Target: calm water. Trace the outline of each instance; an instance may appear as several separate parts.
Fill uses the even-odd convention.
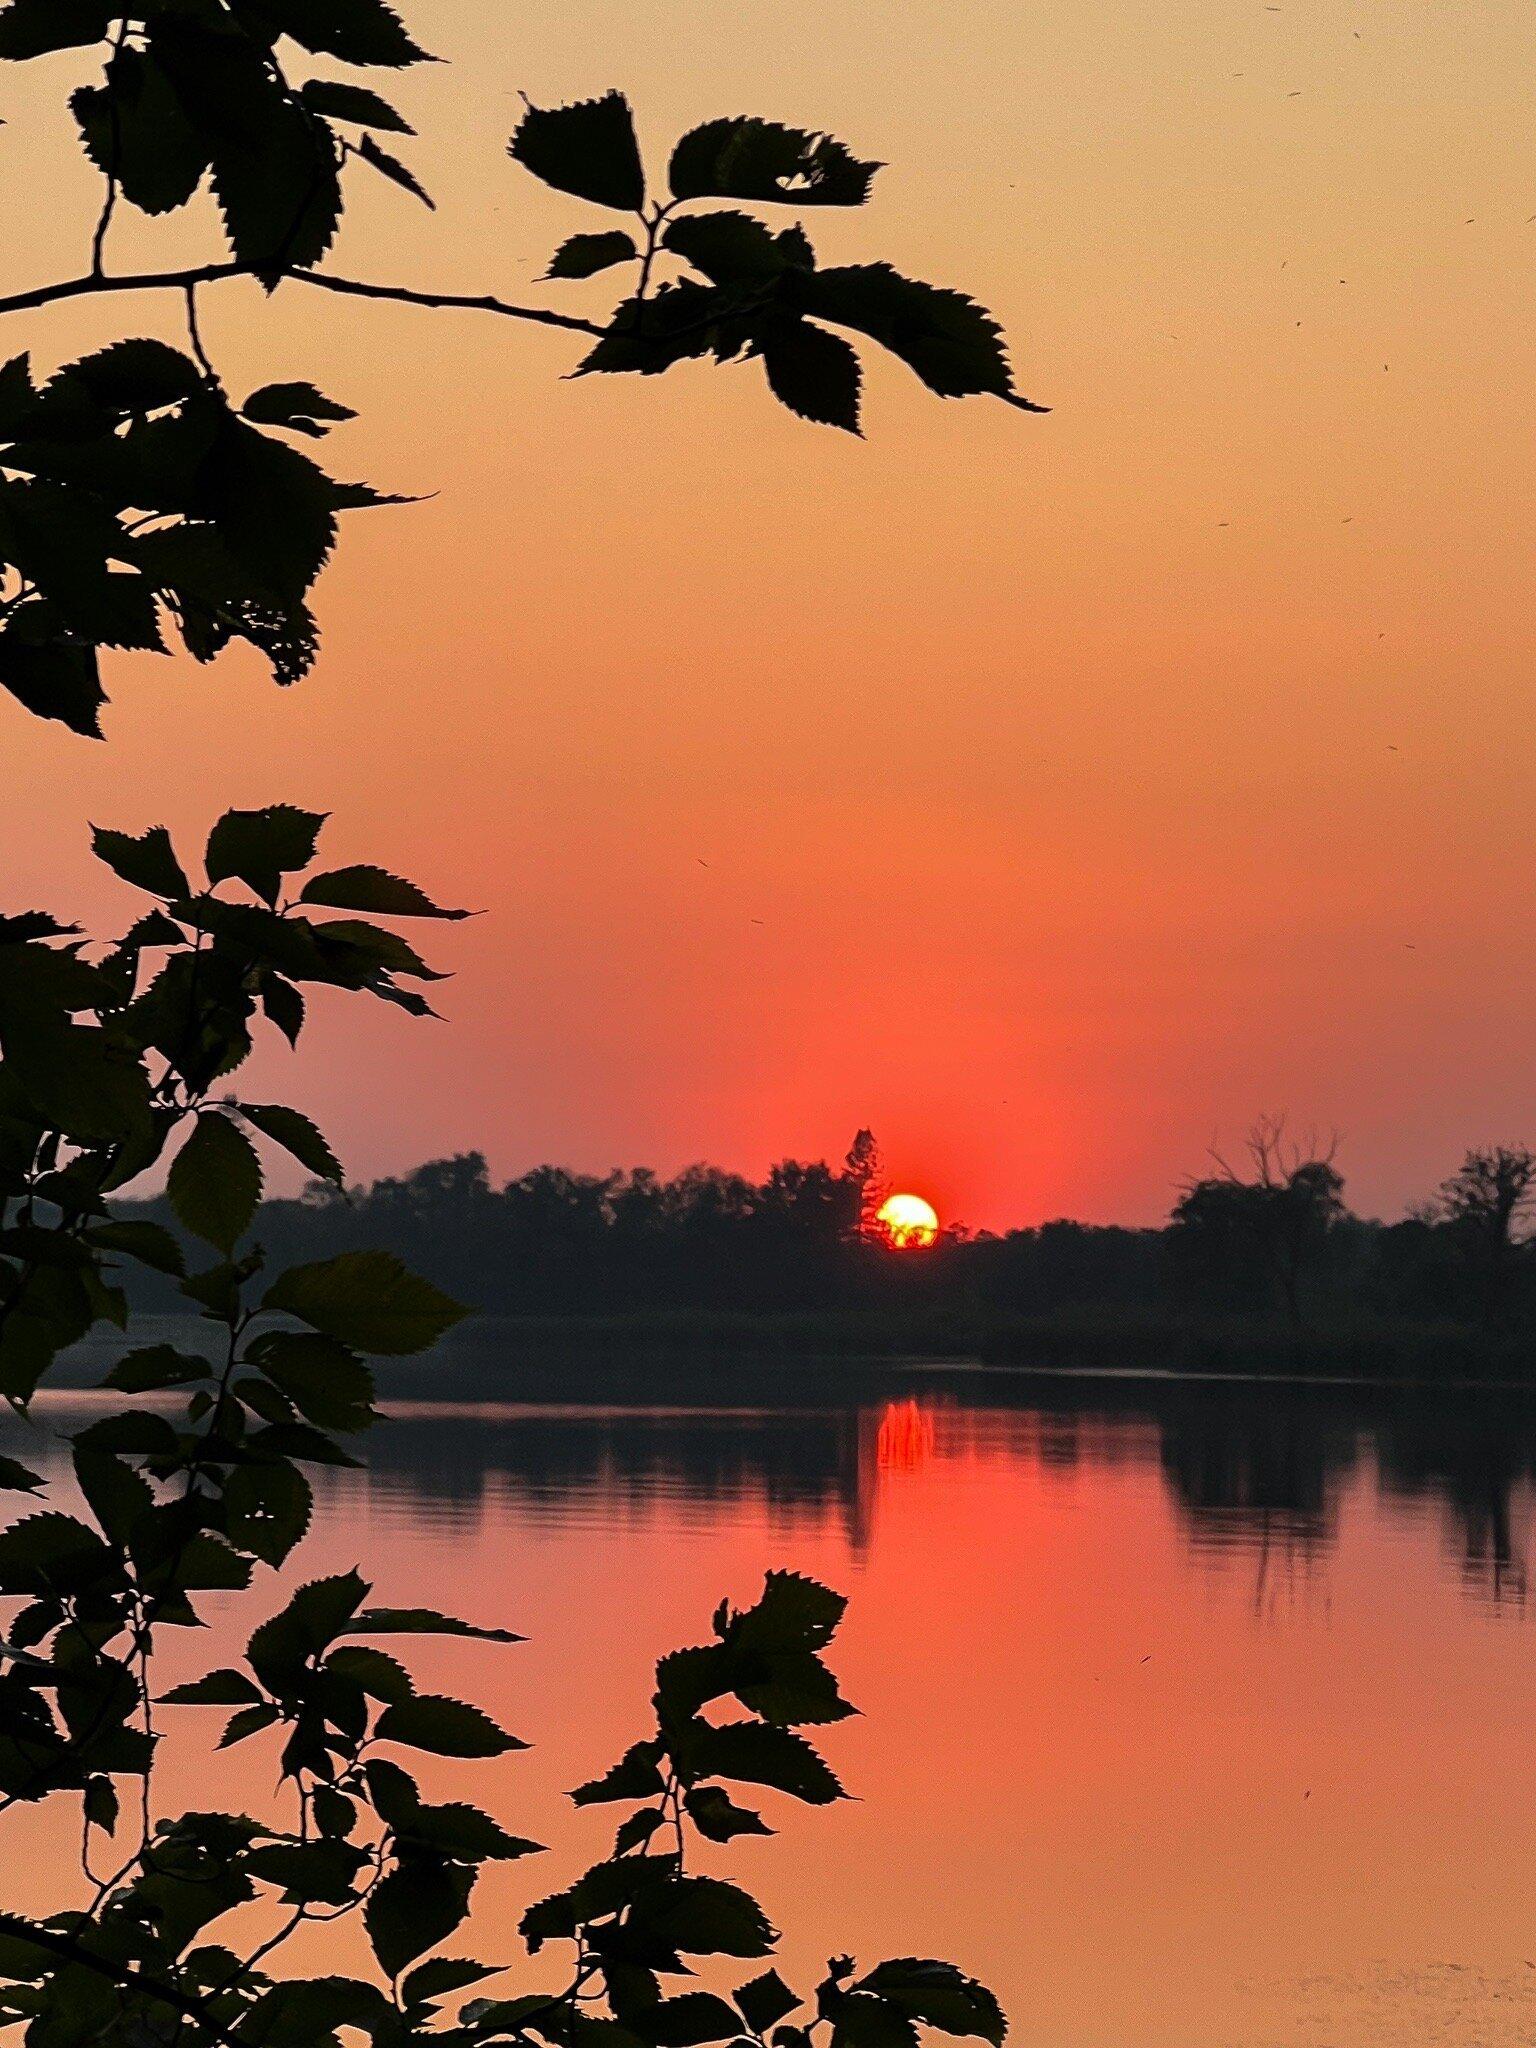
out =
[[[803,1376],[764,1407],[761,1378],[713,1404],[638,1405],[623,1378],[592,1399],[407,1409],[375,1439],[370,1473],[324,1478],[310,1571],[363,1562],[393,1601],[436,1601],[528,1633],[525,1647],[438,1646],[417,1661],[434,1685],[480,1699],[538,1746],[490,1773],[443,1772],[555,1851],[503,1875],[469,1947],[514,1958],[513,1912],[569,1875],[599,1830],[561,1798],[641,1730],[655,1654],[701,1635],[721,1593],[749,1599],[766,1565],[795,1564],[848,1591],[853,1603],[835,1661],[865,1717],[834,1730],[824,1745],[858,1802],[815,1814],[785,1806],[781,1835],[728,1856],[791,1933],[790,1961],[812,1967],[831,1950],[950,1955],[997,1985],[1028,2048],[1352,2048],[1362,2043],[1509,2043],[1536,2038],[1536,1620],[1526,1595],[1536,1408],[1474,1393],[1445,1399],[1147,1384],[1086,1387],[937,1373],[912,1379]],[[169,1795],[263,1803],[272,1765],[254,1742],[210,1770],[199,1715],[181,1711]],[[6,1866],[17,1903],[54,1906],[64,1830],[34,1815]],[[174,1651],[178,1676],[219,1660],[224,1624]]]

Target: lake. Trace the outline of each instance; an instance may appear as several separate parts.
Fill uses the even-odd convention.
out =
[[[1536,1401],[1492,1393],[1054,1380],[958,1371],[679,1370],[662,1377],[640,1363],[615,1374],[541,1370],[512,1402],[402,1407],[372,1442],[367,1474],[322,1474],[305,1576],[362,1562],[390,1602],[431,1602],[527,1633],[527,1645],[426,1644],[414,1661],[423,1680],[482,1702],[536,1747],[493,1767],[444,1766],[439,1780],[554,1848],[497,1876],[468,1949],[514,1959],[514,1912],[567,1879],[602,1839],[601,1821],[562,1799],[643,1730],[655,1655],[703,1635],[720,1596],[750,1601],[767,1566],[796,1566],[849,1593],[852,1608],[832,1658],[862,1717],[827,1732],[823,1747],[857,1801],[817,1812],[778,1802],[779,1836],[711,1855],[758,1890],[803,1973],[832,1953],[947,1955],[997,1987],[1027,2048],[1350,2048],[1369,2043],[1512,2043],[1536,2036],[1536,1640],[1526,1578],[1536,1456]],[[267,1801],[273,1762],[258,1741],[209,1764],[216,1717],[168,1709],[162,1722],[187,1738],[167,1772],[167,1794],[199,1804]],[[46,1911],[73,1849],[56,1817],[32,1813],[9,1838],[7,1902]],[[176,1677],[209,1667],[229,1648],[222,1620],[166,1658]],[[55,1428],[77,1419],[76,1396],[44,1404]],[[3,1446],[37,1461],[39,1446],[10,1429]]]

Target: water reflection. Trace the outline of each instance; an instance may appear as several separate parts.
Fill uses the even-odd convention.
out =
[[[763,1376],[729,1368],[688,1374],[685,1400],[637,1401],[641,1378],[565,1368],[532,1368],[509,1381],[530,1399],[469,1404],[403,1403],[369,1445],[369,1491],[435,1523],[477,1523],[494,1495],[532,1521],[639,1523],[658,1512],[699,1524],[750,1507],[779,1535],[820,1528],[838,1531],[856,1555],[869,1550],[885,1489],[922,1470],[1001,1462],[1066,1482],[1127,1467],[1155,1473],[1195,1561],[1253,1560],[1261,1585],[1314,1573],[1335,1546],[1346,1502],[1369,1496],[1373,1512],[1435,1522],[1467,1591],[1506,1607],[1523,1607],[1529,1585],[1525,1539],[1536,1494],[1536,1398],[1494,1389],[1429,1390],[1145,1380],[1081,1381],[927,1369],[915,1372],[785,1369],[775,1375],[766,1401]],[[24,1443],[11,1423],[3,1442],[47,1463],[47,1446]]]

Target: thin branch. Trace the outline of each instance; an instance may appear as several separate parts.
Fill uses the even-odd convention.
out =
[[[481,311],[533,324],[599,337],[608,330],[597,323],[549,310],[524,306],[491,296],[432,292],[405,286],[379,284],[303,269],[283,273],[285,278],[334,293],[438,309]],[[230,261],[171,271],[98,276],[90,273],[0,298],[0,316],[26,311],[77,298],[146,291],[186,291],[201,284],[254,275],[256,266]]]

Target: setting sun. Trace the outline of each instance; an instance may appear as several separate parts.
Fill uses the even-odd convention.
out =
[[[898,1193],[890,1196],[877,1212],[877,1220],[892,1248],[904,1250],[931,1246],[938,1235],[939,1221],[935,1210],[925,1199],[912,1194]]]

